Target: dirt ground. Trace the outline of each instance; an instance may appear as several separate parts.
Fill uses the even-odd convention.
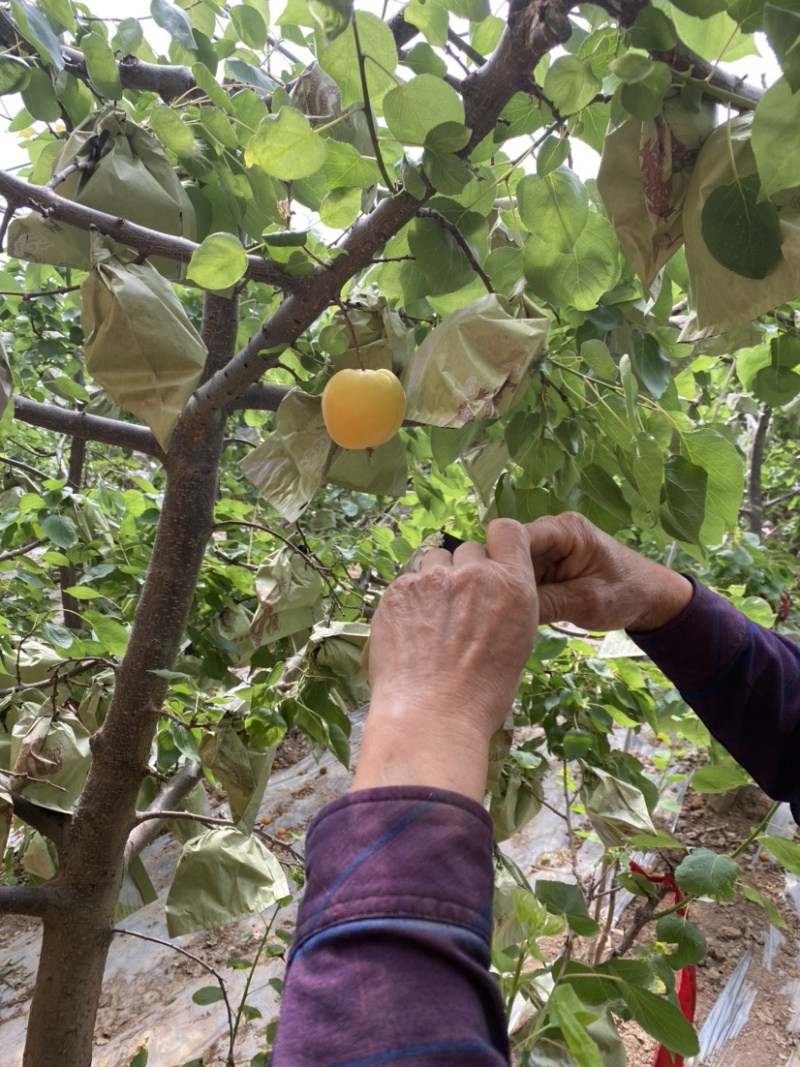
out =
[[[741,879],[776,904],[788,923],[783,932],[772,926],[762,909],[738,896],[731,904],[693,904],[689,918],[703,929],[709,953],[698,969],[698,1028],[702,1028],[729,982],[737,972],[741,1031],[714,1049],[708,1039],[702,1044],[703,1054],[693,1062],[696,1067],[800,1067],[800,911],[787,897],[785,873],[755,847],[740,858]],[[205,1067],[223,1067],[227,1052],[225,1029],[215,1006],[202,1010],[190,1002],[191,992],[209,980],[191,961],[165,949],[157,958],[124,956],[106,984],[97,1023],[95,1067],[126,1067],[141,1037],[151,1034],[149,1067],[172,1067],[202,1053]],[[288,736],[276,759],[274,785],[264,803],[262,823],[278,845],[296,844],[314,810],[324,801],[347,787],[347,774],[332,761],[323,768],[309,755],[307,741],[298,734]],[[19,1062],[21,1032],[36,962],[33,948],[22,958],[19,945],[32,941],[37,926],[29,919],[10,917],[0,926],[0,1046],[10,1052],[0,1058],[11,1067]],[[713,812],[708,799],[689,792],[673,835],[684,842],[727,852],[746,837],[767,811],[770,803],[756,788],[742,789],[732,809],[723,815]],[[245,956],[258,930],[252,922],[235,924],[181,941],[213,966],[224,970],[228,959]],[[270,979],[281,975],[279,959],[259,965],[256,1000],[264,1019],[248,1024],[236,1062],[244,1065],[263,1044],[264,1025],[276,1014],[277,1002],[268,989]],[[633,1024],[621,1024],[629,1067],[652,1067],[654,1043]],[[555,847],[548,855],[533,852],[531,842],[540,842],[547,836],[545,825],[531,830],[526,869],[555,877],[564,857]],[[157,1043],[169,1028],[196,1032],[191,1055],[160,1050]],[[165,836],[157,842],[166,858],[150,860],[157,876],[163,863],[165,885],[174,860],[166,861],[176,845]],[[157,933],[164,911],[145,919],[154,904],[142,912],[143,929]],[[617,941],[630,923],[636,901],[618,922]],[[124,938],[126,953],[154,947]],[[294,914],[288,910],[278,924],[290,931]],[[746,975],[736,971],[742,963],[749,964]]]
[[[703,1056],[694,1062],[722,1067],[783,1067],[800,1063],[800,955],[800,913],[786,897],[786,875],[755,845],[739,859],[741,882],[751,886],[778,907],[788,926],[782,932],[773,927],[761,907],[746,900],[739,891],[729,904],[693,904],[688,917],[699,926],[707,940],[708,952],[697,968],[698,995],[696,1025],[700,1031],[732,976],[749,952],[751,961],[739,992],[742,1033],[709,1056]],[[710,809],[708,798],[689,793],[674,836],[687,843],[720,851],[732,850],[766,814],[771,802],[754,786],[741,790],[731,810],[721,816]],[[629,1067],[652,1067],[654,1042],[633,1026],[623,1024]]]

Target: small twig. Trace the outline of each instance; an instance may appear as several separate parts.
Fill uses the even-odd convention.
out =
[[[351,21],[355,42],[364,106],[364,113],[370,137],[375,154],[377,163],[387,189],[391,192],[394,188],[394,183],[388,173],[380,148],[379,140],[370,101],[366,77],[365,58],[360,42],[357,24],[357,15],[354,15]]]
[[[471,248],[458,227],[437,210],[433,208],[420,208],[417,212],[417,217],[432,219],[451,235],[467,259],[473,270],[481,280],[489,293],[495,293],[491,280],[477,261]]]
[[[181,820],[188,821],[194,821],[204,825],[232,827],[236,825],[232,820],[228,819],[205,816],[188,811],[150,810],[136,812],[134,818],[135,825],[139,825],[150,820],[157,819],[165,821]]]
[[[22,205],[19,201],[9,198],[8,197],[6,209],[0,227],[0,253],[3,253],[5,239],[8,228],[16,212]]]
[[[597,940],[594,951],[593,962],[595,966],[600,963],[613,926],[616,896],[617,890],[616,885],[611,891],[607,904],[606,918],[601,932]],[[611,878],[615,877],[618,864],[615,862],[611,869]]]
[[[45,543],[45,539],[34,539],[15,549],[0,554],[0,563],[21,556]]]
[[[0,291],[0,296],[7,297],[16,297],[23,301],[28,301],[42,297],[67,294],[76,291],[80,291],[81,285],[71,285],[50,289],[35,291],[28,291],[20,293],[9,291]]]
[[[169,941],[127,929],[114,927],[111,933],[129,936],[171,949],[196,963],[209,973],[213,975],[220,987],[228,1018],[229,1033],[232,1037],[234,1033],[234,1014],[230,1003],[224,978],[217,970],[201,958],[185,949]],[[229,1063],[233,1063],[233,1050],[231,1046],[229,1056]]]
[[[334,299],[341,312],[345,322],[346,328],[351,340],[352,345],[355,350],[356,356],[361,370],[366,370],[357,336],[351,319],[345,303],[338,298]]]
[[[631,947],[645,925],[652,920],[658,906],[667,892],[667,886],[658,884],[654,889],[654,894],[635,911],[633,921],[625,933],[619,945],[614,949],[612,956],[616,958],[624,956]],[[683,900],[679,906],[683,906]]]

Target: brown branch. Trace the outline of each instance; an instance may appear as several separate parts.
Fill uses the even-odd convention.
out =
[[[39,918],[43,918],[48,909],[48,894],[45,886],[35,887],[25,885],[9,886],[0,886],[0,915],[24,915]]]
[[[92,226],[102,234],[110,236],[145,256],[161,256],[175,261],[188,263],[199,245],[183,237],[165,234],[136,224],[119,217],[74,202],[45,187],[33,185],[7,171],[0,170],[0,194],[4,196],[11,208],[28,207],[40,213],[45,217],[68,223],[87,232]],[[290,292],[299,289],[299,280],[262,258],[247,255],[247,268],[244,278],[265,283]]]
[[[53,842],[60,857],[62,853],[71,817],[69,814],[47,809],[12,791],[11,796],[15,815],[29,826]]]
[[[495,293],[491,280],[477,261],[471,248],[458,227],[437,210],[432,208],[421,208],[417,213],[417,217],[433,220],[450,234],[465,256],[473,270],[481,280],[489,293]]]
[[[45,543],[44,539],[34,539],[19,547],[0,554],[0,562],[4,562],[11,559],[21,556]]]
[[[202,777],[202,766],[195,762],[190,762],[175,775],[147,809],[148,821],[143,823],[140,819],[130,834],[125,849],[125,864],[126,868],[134,858],[140,854],[160,833],[164,823],[170,817],[169,812],[178,807]]]
[[[66,435],[129,449],[147,454],[163,461],[164,453],[152,433],[144,427],[98,416],[89,415],[16,396],[14,400],[14,417],[25,423]]]
[[[421,205],[419,200],[407,193],[402,192],[381,201],[371,213],[354,223],[336,259],[316,268],[311,275],[299,280],[297,291],[286,298],[275,313],[228,365],[197,391],[188,406],[188,411],[203,415],[238,404],[243,391],[277,363],[278,355],[264,356],[268,350],[281,349],[294,343],[301,335],[338,296],[347,281],[370,266],[376,253],[415,216]],[[571,5],[568,0],[518,0],[511,4],[507,26],[496,50],[483,66],[464,80],[465,123],[472,131],[469,149],[479,144],[495,125],[499,113],[516,92],[524,89],[537,62],[554,47],[568,39],[572,29],[566,14]],[[426,191],[423,201],[435,194],[433,189]]]
[[[276,411],[286,396],[291,391],[289,387],[265,384],[254,384],[245,389],[235,401],[231,404],[230,411],[244,409],[270,411]]]
[[[73,631],[80,630],[83,626],[80,602],[67,590],[78,584],[76,566],[72,561],[59,568],[59,577],[64,626]],[[83,480],[87,446],[86,439],[72,437],[70,441],[67,486],[77,493],[81,489]],[[83,385],[83,375],[80,371],[75,377],[79,384]]]

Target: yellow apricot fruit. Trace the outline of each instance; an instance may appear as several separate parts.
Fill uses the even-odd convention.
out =
[[[399,380],[389,369],[365,370],[347,368],[335,373],[327,383],[322,395],[322,413],[327,431],[334,442],[345,449],[358,449],[373,448],[390,440],[402,425],[405,412],[405,393]]]

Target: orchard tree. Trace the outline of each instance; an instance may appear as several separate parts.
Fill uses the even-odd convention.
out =
[[[0,913],[37,917],[44,933],[24,1059],[26,1067],[86,1067],[114,923],[153,896],[140,854],[171,815],[188,807],[200,820],[171,823],[185,843],[167,905],[171,934],[257,913],[288,894],[284,873],[254,824],[278,740],[294,725],[347,761],[348,709],[365,698],[359,660],[378,591],[442,525],[463,539],[496,514],[524,520],[576,509],[613,534],[635,528],[650,551],[680,551],[700,562],[737,522],[748,454],[762,451],[770,413],[800,395],[800,346],[792,301],[800,297],[800,61],[795,7],[752,0],[602,0],[511,0],[501,19],[484,0],[412,0],[387,18],[345,0],[292,0],[271,10],[266,0],[153,0],[149,19],[97,17],[79,0],[0,2],[0,92],[26,164],[3,171],[0,398],[5,473],[0,518],[0,698],[0,821],[24,825],[5,861],[28,874],[0,886]],[[489,790],[500,841],[536,811],[548,758],[562,762],[614,863],[637,835],[653,835],[654,788],[638,761],[608,743],[613,724],[658,726],[656,673],[545,632],[524,681],[517,721],[540,727],[535,740],[507,751]],[[636,1019],[677,1054],[693,1055],[697,1039],[677,1007],[669,952],[640,961],[558,961],[553,996],[523,981],[521,947],[567,923],[572,934],[597,933],[580,890],[552,882],[515,897],[522,876],[504,873],[516,917],[499,938],[497,964],[509,1003],[523,990],[539,1020],[528,1036],[585,1063],[619,1062],[620,1046],[609,1012]],[[736,871],[703,849],[688,857],[684,889],[727,900]],[[765,31],[783,71],[766,91],[726,71],[725,61],[755,54],[755,31]],[[231,825],[206,825],[198,781],[204,772],[227,791]],[[222,911],[194,876],[210,859],[238,891]],[[661,927],[659,942],[678,944],[672,963],[696,958],[682,931]]]

